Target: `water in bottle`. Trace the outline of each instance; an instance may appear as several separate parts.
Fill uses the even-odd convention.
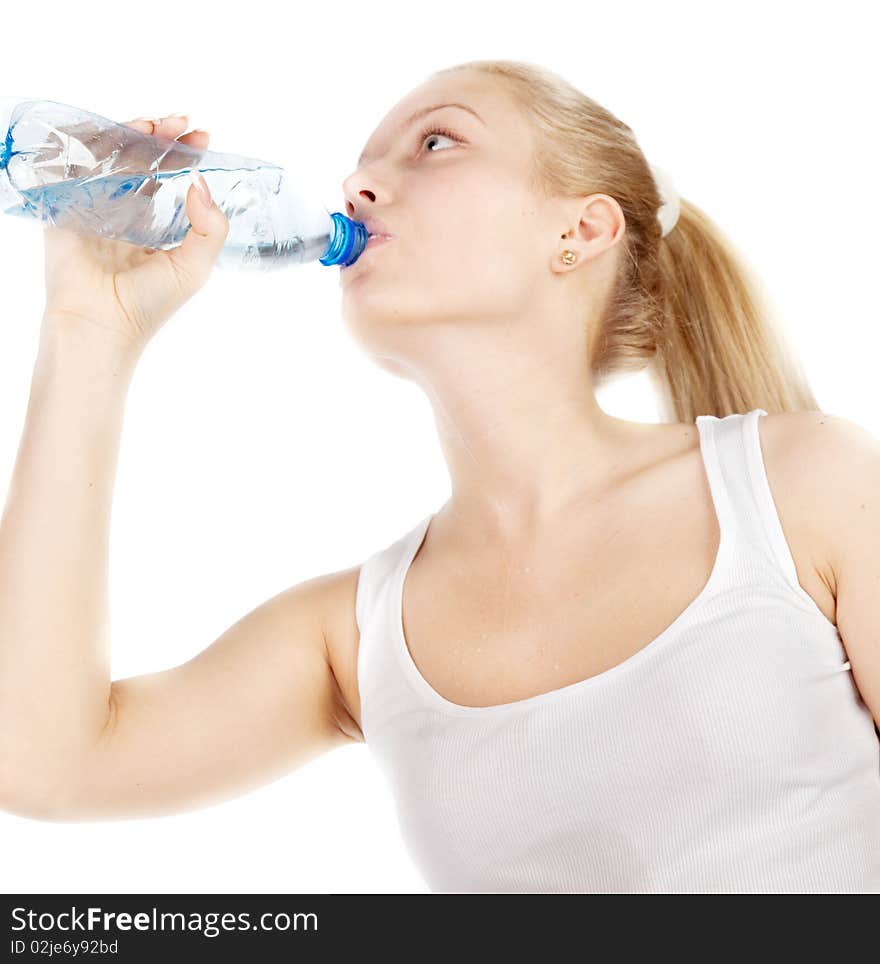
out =
[[[178,141],[143,133],[95,114],[53,101],[6,97],[0,101],[0,209],[3,213],[30,218],[81,234],[91,234],[158,250],[178,247],[190,226],[184,205],[192,171],[198,170],[208,183],[212,197],[229,221],[229,232],[217,264],[266,270],[314,261],[327,266],[353,264],[363,251],[370,235],[364,225],[339,212],[330,213],[313,195],[293,187],[290,175],[279,165],[253,158],[200,149]]]

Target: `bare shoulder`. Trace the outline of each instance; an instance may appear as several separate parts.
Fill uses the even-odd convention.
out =
[[[796,452],[803,456],[817,459],[817,468],[825,468],[823,459],[830,455],[838,456],[842,454],[857,452],[865,447],[871,448],[880,444],[873,434],[853,420],[831,413],[815,410],[771,414],[759,419],[761,441],[783,450]]]
[[[773,460],[779,469],[803,480],[803,485],[817,495],[829,497],[856,492],[871,480],[870,472],[875,469],[880,447],[880,441],[868,430],[851,419],[825,412],[809,410],[774,414],[758,420],[760,438],[765,457]]]
[[[320,591],[319,596],[324,633],[330,666],[337,683],[340,703],[339,724],[353,739],[363,742],[364,738],[360,728],[360,705],[357,676],[357,656],[359,640],[359,631],[356,618],[356,599],[360,565],[320,576]]]
[[[854,679],[862,697],[872,713],[876,726],[880,728],[880,649],[878,645],[877,588],[880,576],[880,440],[864,427],[849,419],[815,412],[805,412],[778,417],[766,425],[769,431],[790,437],[779,446],[788,449],[789,473],[800,478],[800,486],[814,501],[824,552],[835,581],[836,624],[849,659]]]
[[[772,488],[799,529],[812,539],[825,574],[836,587],[839,573],[838,554],[842,536],[855,517],[851,509],[877,490],[880,455],[880,441],[867,429],[846,417],[814,410],[772,414],[758,419],[759,434],[767,474]]]

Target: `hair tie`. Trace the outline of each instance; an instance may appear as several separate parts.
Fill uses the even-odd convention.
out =
[[[651,164],[651,169],[658,192],[661,198],[661,206],[658,211],[657,216],[664,237],[669,233],[678,221],[680,210],[680,202],[678,194],[668,174],[660,168]]]

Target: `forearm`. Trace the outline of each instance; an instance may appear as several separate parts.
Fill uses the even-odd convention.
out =
[[[23,785],[48,786],[54,780],[62,781],[85,749],[96,740],[108,717],[110,682],[108,582],[109,531],[113,491],[125,403],[136,360],[95,338],[91,343],[77,336],[55,334],[42,338],[34,369],[24,428],[0,525],[0,786]]]

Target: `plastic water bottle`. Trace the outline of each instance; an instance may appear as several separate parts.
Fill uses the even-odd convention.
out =
[[[156,249],[178,247],[191,224],[184,210],[190,172],[198,169],[208,184],[212,197],[229,221],[229,232],[217,264],[267,270],[315,261],[327,266],[353,264],[364,250],[369,236],[366,226],[338,212],[330,213],[317,199],[295,192],[283,167],[262,160],[195,148],[179,141],[146,134],[92,113],[53,101],[6,97],[0,101],[0,209],[6,214],[35,219],[76,233],[94,235]]]

